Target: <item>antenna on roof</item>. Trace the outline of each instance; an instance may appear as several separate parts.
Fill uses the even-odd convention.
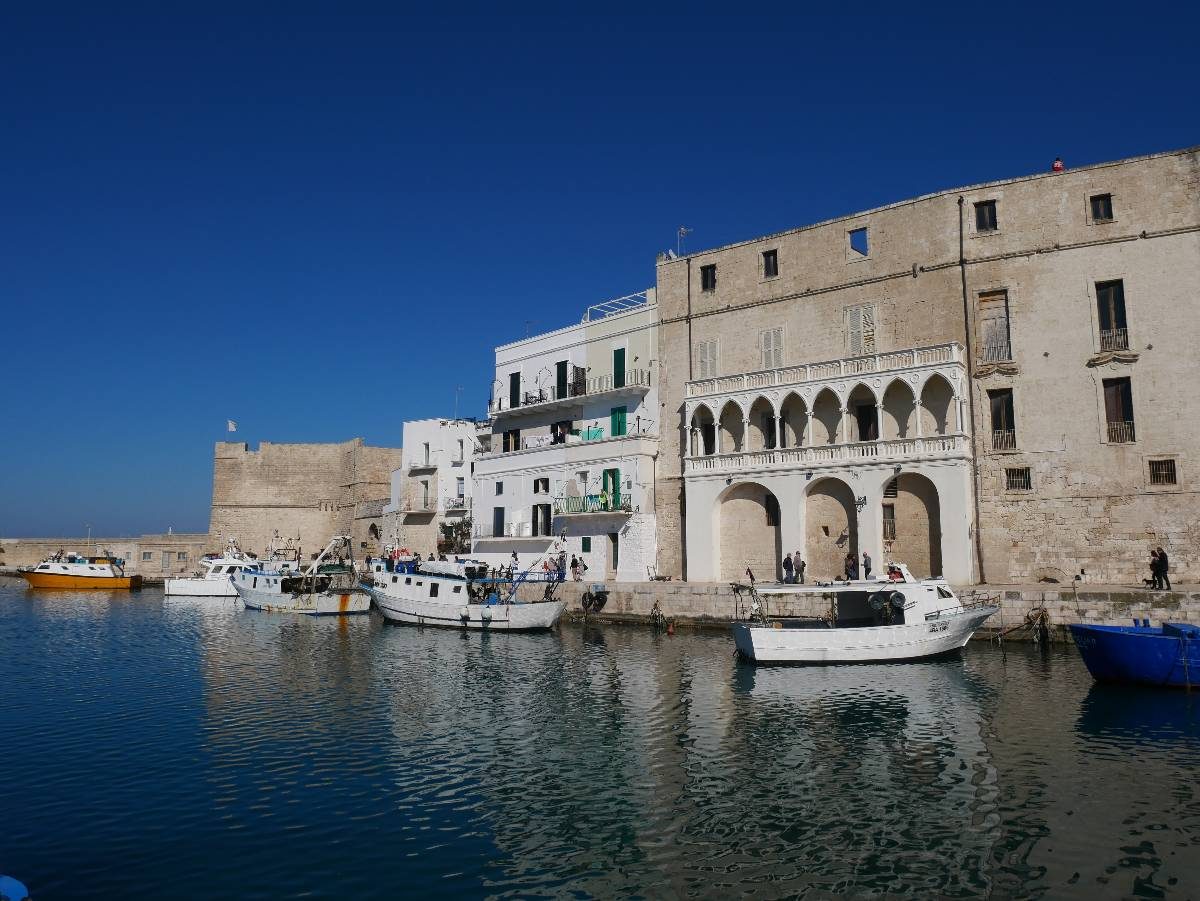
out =
[[[685,226],[680,226],[677,233],[677,255],[682,256],[684,252],[684,240],[687,234],[691,233],[694,230]]]

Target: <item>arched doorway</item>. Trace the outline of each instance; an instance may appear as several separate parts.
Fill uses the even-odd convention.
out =
[[[714,569],[720,581],[745,581],[745,568],[750,567],[758,581],[779,580],[782,555],[782,543],[780,525],[780,506],[774,494],[759,483],[743,482],[726,489],[717,499],[714,514],[715,549],[718,559]]]
[[[805,501],[806,542],[805,547],[807,570],[810,579],[829,579],[844,574],[844,558],[849,551],[859,560],[859,547],[857,513],[853,492],[847,484],[839,479],[827,477],[813,483],[808,490]]]
[[[916,578],[942,575],[940,504],[936,487],[927,477],[916,473],[902,473],[889,482],[884,491],[883,504],[883,539],[885,553],[889,560],[904,563]]]

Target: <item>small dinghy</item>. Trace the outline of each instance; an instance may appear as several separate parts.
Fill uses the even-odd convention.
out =
[[[1139,626],[1136,617],[1132,626],[1073,624],[1069,626],[1076,645],[1091,675],[1098,681],[1189,688],[1200,683],[1200,626],[1182,623],[1164,623],[1158,627],[1151,627],[1145,618]]]

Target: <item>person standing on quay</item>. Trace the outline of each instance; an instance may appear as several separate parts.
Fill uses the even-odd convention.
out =
[[[1160,546],[1157,550],[1159,569],[1159,588],[1164,590],[1171,591],[1172,589],[1168,573],[1169,559],[1167,554],[1164,549]]]
[[[855,580],[857,577],[857,562],[853,552],[848,552],[844,560],[844,574],[847,581]]]
[[[794,555],[795,581],[800,584],[805,584],[805,575],[806,563],[802,558],[799,550],[797,550]]]
[[[794,579],[794,565],[790,554],[786,554],[782,561],[783,577],[783,581],[786,585],[792,583]]]
[[[862,556],[863,558],[862,565],[863,563],[863,579],[870,579],[872,568],[872,562],[868,552],[864,551]]]

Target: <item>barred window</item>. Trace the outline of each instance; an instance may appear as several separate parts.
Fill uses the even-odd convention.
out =
[[[1029,467],[1005,468],[1006,484],[1006,490],[1011,491],[1028,491],[1032,490],[1031,471]]]
[[[980,294],[978,298],[977,328],[979,340],[979,358],[985,362],[1008,361],[1012,359],[1010,334],[1008,295],[1007,290],[999,290]]]
[[[1176,463],[1174,459],[1149,460],[1150,484],[1155,485],[1177,485]]]

